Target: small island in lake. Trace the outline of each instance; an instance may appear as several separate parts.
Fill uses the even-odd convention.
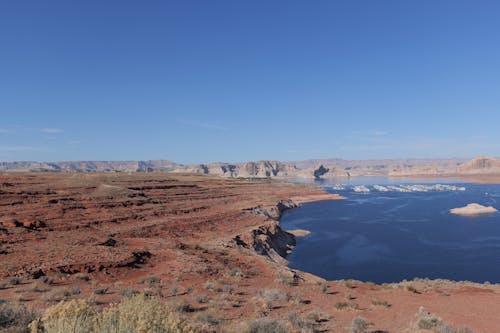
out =
[[[484,206],[476,203],[472,203],[467,205],[464,207],[450,209],[450,213],[458,215],[471,216],[476,215],[487,214],[497,212],[497,209],[491,206]]]

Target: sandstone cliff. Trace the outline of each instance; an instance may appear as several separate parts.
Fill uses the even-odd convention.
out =
[[[484,156],[480,156],[469,161],[463,164],[459,168],[459,172],[469,174],[491,174],[500,173],[500,160],[498,159]]]

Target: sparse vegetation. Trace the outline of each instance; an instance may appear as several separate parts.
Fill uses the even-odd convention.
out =
[[[311,321],[312,322],[319,323],[329,321],[331,316],[328,314],[324,312],[315,310],[316,311],[311,311],[307,316],[307,320]]]
[[[242,332],[247,333],[288,333],[289,331],[286,326],[284,322],[280,320],[265,318],[267,319],[257,319],[247,322],[244,328],[243,328]]]
[[[358,304],[354,303],[342,302],[338,302],[334,304],[334,307],[338,310],[346,310],[350,309],[354,310],[359,309],[359,308]]]
[[[227,271],[227,275],[233,277],[242,278],[246,277],[245,276],[241,270],[237,267],[232,267]]]
[[[281,273],[280,273],[276,281],[281,284],[290,285],[290,286],[297,285],[298,282],[293,272],[283,272]]]
[[[10,277],[8,281],[10,285],[14,286],[17,285],[21,284],[22,280],[20,278],[16,277]]]
[[[406,288],[406,290],[416,294],[420,294],[420,293],[415,287],[411,285],[407,285]]]
[[[204,304],[209,302],[210,298],[209,299],[208,295],[196,295],[194,298],[196,302],[201,303],[199,304]]]
[[[52,279],[50,277],[46,276],[42,276],[38,279],[44,283],[48,285],[52,285],[54,283]]]
[[[355,289],[356,287],[355,281],[353,280],[345,280],[344,283],[345,287],[351,289]]]
[[[86,274],[82,273],[78,273],[74,275],[75,279],[85,281],[90,281],[90,276]]]
[[[155,276],[152,276],[144,278],[139,281],[140,284],[145,284],[150,287],[161,282],[161,279]]]
[[[311,331],[312,333],[314,326],[314,324],[309,321],[305,320],[302,318],[298,316],[296,312],[293,311],[288,313],[287,317],[289,322],[292,327],[300,331],[301,332],[306,332]]]
[[[149,298],[142,295],[138,295],[123,299],[121,303],[109,307],[99,312],[91,302],[83,300],[75,300],[68,302],[62,302],[47,309],[42,317],[32,322],[30,326],[33,333],[100,333],[105,332],[128,333],[138,332],[151,333],[187,333],[196,332],[175,311],[153,298]]]
[[[210,326],[214,326],[219,324],[219,320],[218,320],[210,313],[208,313],[204,312],[206,313],[201,313],[196,316],[195,319],[198,322],[202,324],[205,324]]]
[[[64,300],[68,297],[72,295],[72,292],[68,289],[64,288],[61,288],[57,289],[53,289],[51,290],[46,294],[42,297],[42,300],[46,302],[58,302]]]
[[[430,330],[437,333],[474,333],[474,331],[468,327],[455,327],[451,325],[444,323],[442,319],[425,310],[423,307],[420,307],[419,311],[416,316],[417,320],[414,326],[415,329],[421,329]]]
[[[377,306],[388,308],[392,305],[389,302],[380,300],[373,300],[372,303],[372,305]]]
[[[99,288],[95,290],[94,289],[94,294],[99,295],[104,295],[108,292],[109,288],[110,287],[102,287],[104,288]]]
[[[13,333],[29,333],[29,329],[28,327],[29,323],[36,319],[37,315],[35,311],[29,309],[25,306],[20,304],[16,304],[8,302],[0,302],[0,332]]]
[[[357,317],[353,319],[350,326],[350,332],[353,333],[365,333],[369,326],[369,324],[364,318],[360,317]]]
[[[134,296],[140,294],[140,292],[139,291],[135,289],[126,288],[120,291],[120,295],[123,297],[129,297]]]

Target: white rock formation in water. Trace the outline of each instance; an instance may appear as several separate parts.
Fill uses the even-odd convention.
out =
[[[383,192],[395,191],[396,192],[421,192],[442,191],[465,191],[465,187],[460,187],[452,185],[441,185],[443,184],[428,185],[417,184],[405,185],[403,184],[398,186],[392,185],[384,186],[378,185],[374,185],[373,188],[378,191]]]
[[[357,185],[359,186],[354,186],[353,189],[354,192],[362,193],[366,193],[370,192],[370,189],[367,187],[363,185]]]
[[[387,188],[387,187],[379,185],[374,185],[373,188],[378,191],[383,192],[388,192],[391,190]]]
[[[497,212],[497,211],[498,210],[491,206],[484,206],[476,203],[472,203],[467,205],[464,207],[450,209],[450,213],[458,215],[470,216],[483,214],[487,214]]]

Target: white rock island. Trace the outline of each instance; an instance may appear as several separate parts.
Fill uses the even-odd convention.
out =
[[[469,216],[479,215],[484,214],[488,214],[496,212],[498,210],[491,206],[484,206],[476,203],[472,203],[467,205],[464,207],[450,209],[450,213],[458,215]]]

